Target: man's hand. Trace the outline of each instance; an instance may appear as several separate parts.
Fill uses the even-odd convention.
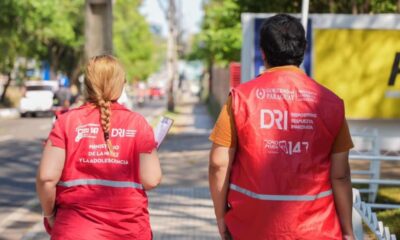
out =
[[[350,240],[354,239],[353,233],[352,222],[352,193],[351,176],[349,163],[348,158],[349,152],[343,152],[341,153],[335,153],[331,155],[331,179],[332,187],[336,209],[336,211],[340,221],[343,238]]]
[[[355,240],[356,239],[353,234],[349,235],[343,235],[343,239],[346,240]]]
[[[217,223],[219,232],[221,239],[225,240],[223,239],[225,239],[226,230],[226,227],[224,219],[223,218],[221,219],[217,219]]]
[[[228,231],[225,225],[224,217],[226,212],[227,206],[227,195],[229,183],[229,179],[231,167],[233,162],[235,151],[236,149],[224,147],[214,143],[210,152],[209,173],[209,181],[210,191],[214,206],[214,209],[218,225],[220,235],[223,240],[227,239],[231,239]]]

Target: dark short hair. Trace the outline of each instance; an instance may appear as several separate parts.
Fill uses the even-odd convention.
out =
[[[266,62],[272,67],[287,65],[295,65],[299,66],[303,60],[306,44],[305,31],[300,21],[296,18],[286,14],[278,14],[265,20],[261,26],[260,35],[260,46],[266,57]]]

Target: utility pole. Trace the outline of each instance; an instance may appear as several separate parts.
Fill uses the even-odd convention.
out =
[[[178,60],[177,51],[178,25],[177,12],[175,0],[168,0],[168,8],[165,8],[161,0],[158,0],[159,6],[164,12],[166,18],[168,22],[168,29],[167,52],[167,60],[168,82],[168,94],[167,107],[168,111],[174,111],[175,107],[174,90],[176,80],[178,76]]]
[[[85,13],[85,55],[86,59],[102,54],[112,54],[113,51],[112,34],[113,17],[112,10],[113,0],[86,0]]]

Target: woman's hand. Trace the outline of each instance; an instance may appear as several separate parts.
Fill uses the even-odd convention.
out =
[[[36,188],[39,199],[40,200],[43,212],[43,216],[49,221],[47,222],[52,222],[52,226],[54,223],[55,206],[56,190],[56,186],[59,181],[64,167],[65,157],[65,151],[64,149],[52,146],[51,140],[48,140],[47,144],[46,144],[42,158],[38,168],[36,184]]]
[[[56,209],[53,209],[52,213],[48,215],[44,215],[43,213],[44,218],[46,219],[48,224],[51,229],[53,228],[55,220],[56,214],[57,213]]]
[[[55,220],[55,215],[51,215],[53,216],[47,217],[46,218],[51,229],[52,228],[53,228]]]
[[[226,226],[225,222],[223,218],[219,219],[217,219],[217,223],[219,232],[221,239],[222,240],[228,240],[232,239],[229,231]]]

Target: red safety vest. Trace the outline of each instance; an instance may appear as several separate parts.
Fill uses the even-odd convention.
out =
[[[306,74],[294,67],[281,67],[272,69],[255,79],[232,90],[232,107],[238,139],[237,149],[231,172],[228,200],[229,209],[225,217],[226,223],[234,239],[320,239],[342,239],[341,230],[335,208],[330,179],[330,155],[333,143],[341,127],[344,117],[344,102],[334,94],[311,79]]]
[[[104,140],[104,135],[99,120],[99,110],[89,104],[61,115],[57,121],[49,137],[55,147],[66,148],[66,160],[60,181],[57,186],[56,201],[57,213],[54,227],[51,231],[52,239],[94,239],[98,240],[107,239],[151,239],[151,231],[149,222],[148,203],[146,194],[140,181],[139,168],[139,153],[151,151],[155,146],[154,138],[152,130],[143,117],[126,109],[117,103],[113,103],[111,109],[111,130],[109,135],[113,145],[114,151],[118,156],[114,158],[110,157]]]

